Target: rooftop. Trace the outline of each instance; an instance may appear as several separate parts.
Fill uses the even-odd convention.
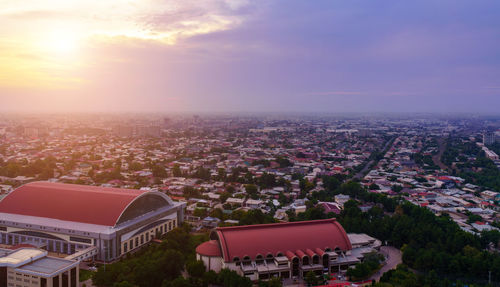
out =
[[[126,210],[130,211],[126,219],[131,219],[130,217],[136,215],[133,209],[128,207],[135,203],[144,213],[144,209],[153,209],[158,207],[172,204],[171,200],[163,194],[158,192],[144,191],[129,189],[110,188],[91,186],[45,182],[34,182],[23,185],[12,192],[0,202],[0,213],[30,216],[106,226],[115,226],[120,222]],[[160,203],[162,198],[165,203]]]

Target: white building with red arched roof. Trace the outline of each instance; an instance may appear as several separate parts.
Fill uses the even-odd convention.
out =
[[[172,201],[167,195],[159,192],[126,189],[44,182],[33,182],[24,185],[13,191],[0,202],[0,244],[13,245],[26,243],[41,247],[52,252],[78,255],[75,259],[85,259],[89,256],[97,256],[98,260],[111,261],[147,243],[156,236],[166,233],[179,225],[183,220],[185,203]]]
[[[273,277],[290,278],[303,278],[307,272],[312,271],[319,275],[324,273],[337,272],[349,268],[362,260],[364,255],[372,251],[381,244],[380,242],[366,235],[353,237],[357,241],[354,250],[350,238],[341,225],[334,219],[242,226],[216,228],[210,235],[210,240],[199,245],[196,250],[197,258],[203,261],[207,269],[217,271],[226,268],[237,271],[241,275],[246,276],[253,280],[266,279]]]

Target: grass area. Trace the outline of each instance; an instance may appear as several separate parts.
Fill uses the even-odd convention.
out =
[[[81,282],[85,281],[89,279],[91,279],[95,272],[88,270],[80,269],[79,280]]]

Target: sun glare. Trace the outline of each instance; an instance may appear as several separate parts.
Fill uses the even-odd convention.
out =
[[[43,40],[48,53],[58,54],[56,55],[60,56],[65,56],[74,55],[78,49],[79,41],[75,34],[70,31],[52,31],[47,38]]]

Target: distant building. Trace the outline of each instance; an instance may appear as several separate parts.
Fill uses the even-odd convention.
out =
[[[359,129],[359,131],[358,135],[362,137],[366,137],[371,136],[372,132],[372,130],[370,129]]]
[[[493,144],[498,140],[497,136],[495,132],[486,132],[484,133],[483,134],[483,144],[485,145],[489,145]]]
[[[334,198],[336,203],[340,205],[340,207],[342,207],[343,209],[344,204],[351,199],[350,198],[348,195],[340,194],[339,194],[334,196],[336,197]]]
[[[36,138],[48,135],[48,128],[46,127],[24,127],[24,135],[28,137],[35,138]]]
[[[133,126],[129,125],[118,125],[113,128],[113,130],[114,134],[120,137],[131,137],[135,136],[140,137],[160,137],[161,135],[161,127],[158,123],[153,125],[137,125]]]
[[[111,261],[118,258],[129,252],[146,244],[158,235],[165,234],[179,225],[183,220],[185,203],[174,202],[166,195],[160,192],[55,183],[45,182],[32,182],[17,188],[0,201],[0,244],[14,245],[21,244],[30,244],[41,247],[51,252],[67,254],[73,254],[75,259],[81,260],[95,256],[99,260]]]
[[[161,135],[161,127],[158,125],[138,125],[137,127],[136,125],[136,130],[135,132],[136,136],[143,137],[160,137]]]
[[[134,133],[134,131],[133,127],[126,125],[119,125],[115,127],[114,128],[113,130],[116,135],[120,137],[132,137]]]
[[[25,286],[29,287],[34,286],[67,286],[76,287],[79,283],[79,262],[77,261],[47,256],[49,255],[47,251],[29,247],[23,247],[15,250],[5,249],[0,249],[0,286],[10,287]]]
[[[274,277],[289,278],[303,278],[310,270],[319,275],[326,273],[344,270],[360,262],[367,253],[372,252],[380,246],[380,242],[368,236],[359,235],[355,236],[357,248],[353,249],[350,238],[339,223],[334,219],[322,220],[242,226],[216,228],[210,235],[210,240],[199,245],[196,249],[197,259],[203,261],[207,269],[218,272],[226,267],[254,280],[267,279]]]

